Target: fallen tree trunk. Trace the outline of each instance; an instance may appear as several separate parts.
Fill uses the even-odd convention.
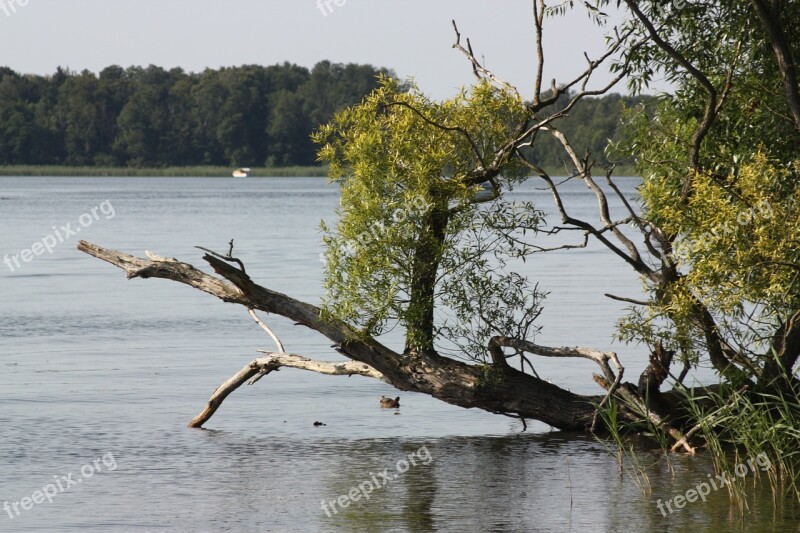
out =
[[[497,337],[489,345],[493,358],[492,365],[474,365],[428,352],[413,354],[395,352],[373,338],[366,338],[345,324],[323,320],[319,308],[256,284],[247,275],[241,262],[231,257],[208,252],[203,257],[222,279],[206,273],[189,264],[147,252],[148,258],[142,258],[81,241],[78,246],[79,250],[125,270],[128,278],[164,278],[186,284],[230,303],[282,316],[318,332],[332,341],[337,352],[352,360],[348,362],[321,362],[282,352],[268,352],[269,356],[254,360],[216,389],[203,411],[189,423],[190,427],[202,427],[231,392],[249,380],[253,382],[282,367],[300,368],[331,375],[360,375],[384,381],[401,390],[424,393],[455,406],[480,409],[517,418],[538,420],[558,429],[582,431],[595,427],[597,407],[605,402],[619,388],[633,386],[620,383],[623,369],[613,353],[580,348],[548,348],[517,340]],[[594,360],[600,365],[604,375],[597,381],[605,384],[608,395],[579,395],[511,367],[502,352],[503,345],[550,357],[582,357]],[[622,419],[632,421],[642,418],[642,414],[623,405],[620,410]],[[620,373],[616,376],[607,363],[613,361]],[[281,350],[283,345],[272,335]]]

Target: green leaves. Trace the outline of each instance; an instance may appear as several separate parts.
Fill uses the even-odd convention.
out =
[[[666,269],[678,269],[665,283],[647,285],[653,296],[648,309],[635,311],[620,322],[619,336],[628,341],[663,342],[687,361],[697,362],[699,355],[707,352],[708,330],[700,323],[698,309],[706,310],[713,316],[714,328],[750,375],[757,374],[755,359],[763,359],[775,334],[775,328],[800,306],[800,288],[797,282],[800,269],[799,223],[796,205],[799,179],[797,147],[800,139],[791,119],[779,69],[762,25],[750,2],[689,2],[679,9],[664,9],[661,2],[636,2],[671,47],[709,81],[715,92],[712,122],[699,147],[698,165],[693,165],[689,155],[709,103],[709,89],[670,53],[651,42],[625,56],[640,81],[659,71],[674,85],[674,94],[662,96],[651,117],[634,108],[625,115],[624,137],[613,147],[617,153],[634,159],[643,181],[641,188],[643,219],[668,239]],[[798,31],[798,6],[788,6],[776,15],[789,33]],[[632,20],[627,27],[636,29],[641,23]]]
[[[706,175],[698,176],[689,206],[691,217],[678,227],[682,236],[676,247],[677,254],[683,264],[690,268],[685,280],[709,307],[729,314],[745,303],[761,303],[774,310],[795,308],[800,302],[796,275],[800,267],[800,218],[794,200],[800,192],[800,174],[785,168],[779,168],[759,151],[751,161],[741,166],[736,175],[736,194],[732,194],[727,187]]]
[[[538,297],[523,278],[503,273],[501,257],[524,257],[528,252],[508,238],[522,222],[527,231],[535,231],[541,215],[529,205],[516,210],[499,200],[480,205],[475,201],[482,188],[477,176],[500,157],[502,173],[494,178],[497,188],[512,187],[525,173],[507,148],[516,128],[528,120],[528,111],[517,94],[482,83],[445,102],[433,102],[412,86],[408,91],[394,79],[382,78],[380,87],[359,105],[343,111],[315,134],[314,140],[321,145],[319,159],[330,164],[330,178],[341,185],[341,205],[335,227],[323,226],[326,256],[324,311],[329,317],[349,323],[367,335],[379,335],[398,323],[406,329],[407,347],[432,346],[433,341],[473,348],[486,345],[488,334],[508,333],[497,329],[510,327],[514,313],[523,314],[536,307]],[[444,307],[434,320],[436,306]],[[444,317],[455,317],[456,327]],[[469,356],[480,357],[478,349]]]

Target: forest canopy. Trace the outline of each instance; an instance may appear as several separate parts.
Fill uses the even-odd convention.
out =
[[[309,137],[315,129],[333,119],[336,112],[358,103],[378,87],[378,76],[396,77],[391,70],[370,65],[338,64],[323,60],[311,69],[288,63],[269,66],[249,65],[190,73],[178,68],[167,70],[157,66],[123,68],[113,64],[97,74],[86,70],[79,73],[59,68],[52,76],[21,74],[0,66],[0,165],[120,166],[125,167],[212,166],[287,166],[316,164],[316,148]],[[641,101],[652,101],[652,96],[627,97],[611,94],[598,98],[586,98],[560,123],[580,151],[588,151],[601,160],[609,139],[614,139],[623,108]],[[533,148],[532,157],[545,167],[556,168],[566,164],[557,144],[545,138]],[[570,100],[564,95],[563,106]]]

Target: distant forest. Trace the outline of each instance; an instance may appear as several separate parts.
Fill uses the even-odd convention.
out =
[[[378,74],[394,75],[390,70],[369,65],[337,64],[323,60],[311,69],[287,63],[267,67],[252,65],[191,73],[176,69],[109,66],[97,74],[87,71],[75,73],[60,68],[51,76],[19,74],[6,67],[0,67],[0,165],[118,166],[123,167],[231,166],[275,167],[316,164],[316,150],[309,137],[314,128],[330,120],[337,110],[355,104],[376,87]],[[614,137],[624,101],[628,106],[637,100],[614,94],[582,101],[560,125],[583,154],[587,149],[600,158],[609,139]],[[534,150],[540,165],[550,167],[561,166],[564,155],[550,138],[539,139]]]

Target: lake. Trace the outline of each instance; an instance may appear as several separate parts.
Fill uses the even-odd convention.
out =
[[[532,531],[800,531],[800,510],[789,501],[773,506],[768,491],[756,491],[750,513],[740,517],[723,490],[668,514],[656,505],[685,493],[714,472],[707,457],[675,455],[649,472],[651,491],[641,491],[629,476],[621,476],[615,456],[592,437],[554,432],[541,423],[529,423],[525,433],[519,420],[450,406],[424,395],[402,392],[400,414],[378,407],[380,395],[397,396],[390,385],[360,377],[330,377],[286,368],[232,394],[203,431],[185,428],[217,386],[273,344],[241,307],[226,304],[195,290],[166,280],[126,280],[123,271],[75,250],[79,239],[142,256],[146,250],[205,267],[199,245],[226,253],[230,238],[254,281],[311,303],[319,303],[322,277],[320,219],[333,220],[338,191],[320,178],[230,179],[188,178],[0,178],[0,254],[10,262],[0,265],[0,429],[0,531]],[[524,268],[548,292],[539,344],[589,346],[618,352],[632,382],[647,363],[644,348],[612,343],[614,324],[626,305],[603,297],[604,292],[636,297],[642,286],[631,270],[596,245],[583,249],[538,256]],[[263,316],[291,352],[320,359],[339,360],[324,337],[275,316]],[[579,393],[600,393],[590,376],[596,369],[590,361],[534,361],[540,375]],[[596,201],[581,183],[567,183],[564,195],[576,215],[591,213]],[[551,198],[531,180],[507,196],[550,208]],[[638,179],[621,180],[624,193],[634,199]],[[641,447],[644,462],[660,456]]]

